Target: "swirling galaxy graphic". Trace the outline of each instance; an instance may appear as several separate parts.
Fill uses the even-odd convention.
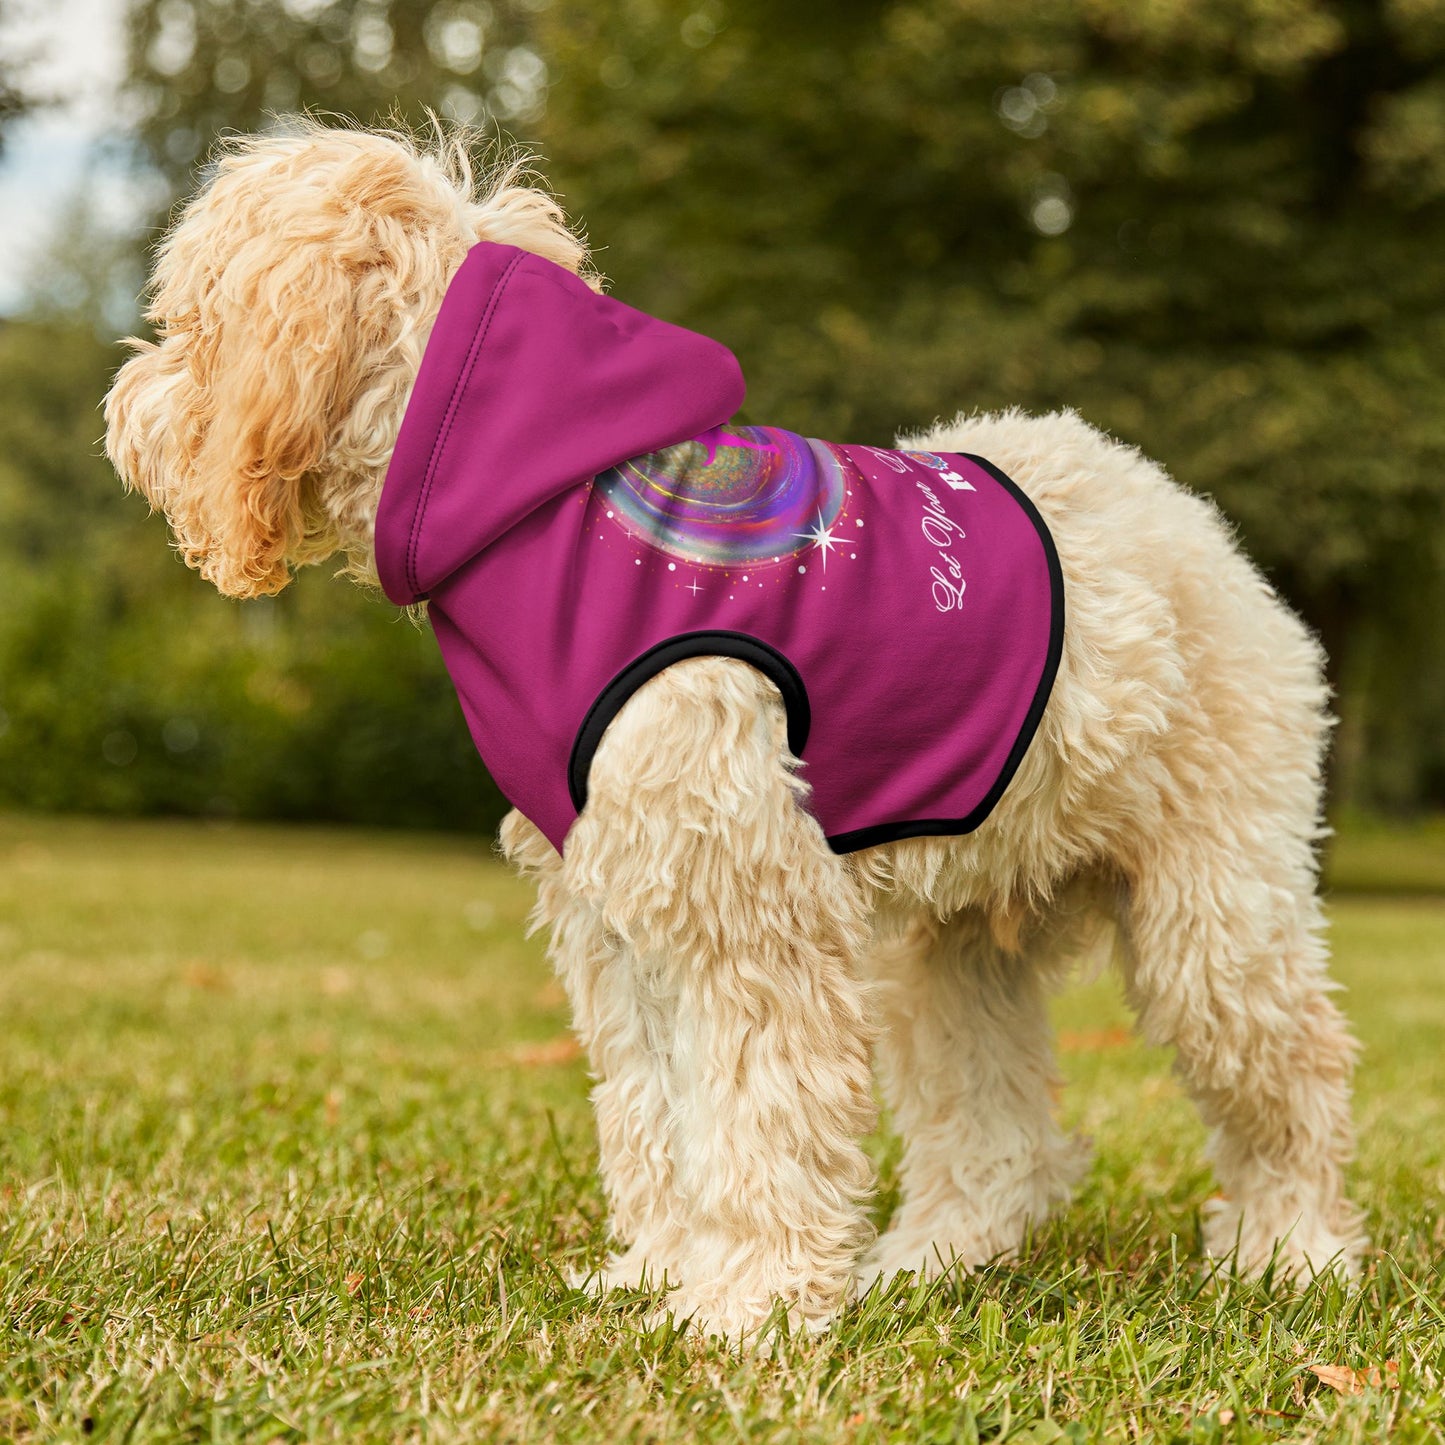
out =
[[[847,492],[846,463],[826,443],[770,427],[719,427],[691,440],[629,461],[598,476],[593,484],[604,500],[608,515],[635,539],[676,558],[711,566],[754,565],[785,560],[810,547],[818,529],[829,527],[840,514]]]

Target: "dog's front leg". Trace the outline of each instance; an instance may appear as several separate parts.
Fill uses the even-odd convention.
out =
[[[823,1327],[847,1296],[857,1255],[871,1234],[863,1209],[872,1174],[859,1142],[874,1121],[863,992],[854,965],[865,936],[865,908],[850,870],[828,847],[815,821],[799,805],[780,705],[772,686],[745,664],[709,658],[678,664],[639,690],[608,730],[591,769],[588,806],[566,840],[564,874],[573,895],[588,902],[629,963],[608,973],[620,995],[607,1003],[615,1014],[641,1024],[649,1082],[630,1086],[628,1112],[641,1131],[631,1151],[654,1159],[648,1175],[665,1195],[653,1215],[665,1219],[670,1312],[707,1332],[738,1340],[757,1332],[781,1300],[796,1326]],[[666,1101],[663,1110],[638,1106],[654,1085]]]
[[[539,896],[532,923],[550,929],[549,956],[568,996],[574,1029],[586,1053],[595,1082],[591,1096],[597,1119],[600,1175],[609,1210],[608,1232],[617,1249],[601,1268],[579,1273],[577,1281],[599,1293],[614,1287],[656,1286],[675,1279],[686,1223],[677,1207],[667,1143],[669,1043],[675,1000],[655,986],[644,961],[606,926],[596,899],[569,885],[569,870],[544,836],[517,811],[505,818],[501,831],[503,854],[537,885]]]

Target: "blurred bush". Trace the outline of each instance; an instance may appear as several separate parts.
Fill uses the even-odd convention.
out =
[[[0,327],[0,395],[7,397],[6,446],[0,453],[0,567],[7,585],[0,616],[0,805],[123,813],[181,813],[491,829],[506,806],[476,756],[431,637],[394,610],[315,569],[279,598],[242,605],[220,598],[181,565],[167,545],[164,525],[121,491],[98,446],[100,398],[115,354],[86,329],[53,320]]]
[[[0,802],[41,809],[338,820],[382,825],[492,829],[505,807],[471,746],[447,679],[433,663],[431,643],[404,621],[355,615],[347,627],[332,620],[311,629],[262,607],[242,617],[218,608],[126,606],[105,581],[77,573],[61,573],[19,590],[0,634],[0,708]],[[307,579],[300,590],[315,594],[317,579]]]
[[[1401,810],[1445,801],[1445,106],[1445,26],[1438,6],[1388,0],[857,0],[491,0],[142,0],[133,9],[129,91],[136,166],[177,196],[191,189],[213,135],[301,106],[419,123],[424,105],[534,141],[619,296],[730,343],[749,374],[748,416],[827,436],[876,442],[962,408],[1074,406],[1218,500],[1272,580],[1325,638],[1342,718],[1334,774],[1338,801]],[[225,604],[184,573],[95,456],[96,405],[114,361],[85,327],[85,256],[67,258],[69,308],[0,331],[0,564],[14,577],[0,629],[0,798],[48,806],[206,810],[473,826],[501,805],[477,768],[431,641],[355,591],[311,575],[267,607]]]

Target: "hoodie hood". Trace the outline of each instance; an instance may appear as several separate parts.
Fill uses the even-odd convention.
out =
[[[390,601],[406,606],[427,596],[542,505],[628,459],[676,444],[729,420],[744,401],[745,386],[737,359],[721,343],[653,318],[593,290],[563,267],[511,246],[481,241],[470,251],[448,289],[418,372],[380,499],[374,537],[379,578]]]

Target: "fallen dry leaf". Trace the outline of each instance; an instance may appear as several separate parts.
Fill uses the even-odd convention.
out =
[[[544,1042],[518,1045],[505,1052],[505,1062],[526,1067],[548,1066],[569,1063],[583,1056],[581,1046],[573,1035],[564,1035]]]
[[[365,1275],[359,1272],[347,1274],[344,1281],[347,1294],[353,1297],[358,1293],[364,1281]]]
[[[1398,1361],[1386,1361],[1383,1372],[1375,1367],[1363,1369],[1323,1364],[1312,1364],[1308,1368],[1323,1384],[1343,1395],[1360,1395],[1368,1388],[1399,1389]]]
[[[350,991],[353,985],[352,977],[345,969],[338,967],[329,967],[322,970],[319,979],[321,991],[329,997],[339,997]]]
[[[192,961],[185,966],[182,975],[182,980],[188,987],[215,992],[224,992],[229,990],[230,982],[224,972],[204,962]]]
[[[1126,1028],[1115,1027],[1104,1030],[1085,1032],[1063,1032],[1058,1035],[1058,1048],[1066,1052],[1105,1051],[1126,1047],[1134,1042],[1134,1035]]]
[[[548,981],[536,994],[534,1002],[538,1007],[551,1009],[565,1006],[568,1000],[564,989],[560,982],[554,979]]]

